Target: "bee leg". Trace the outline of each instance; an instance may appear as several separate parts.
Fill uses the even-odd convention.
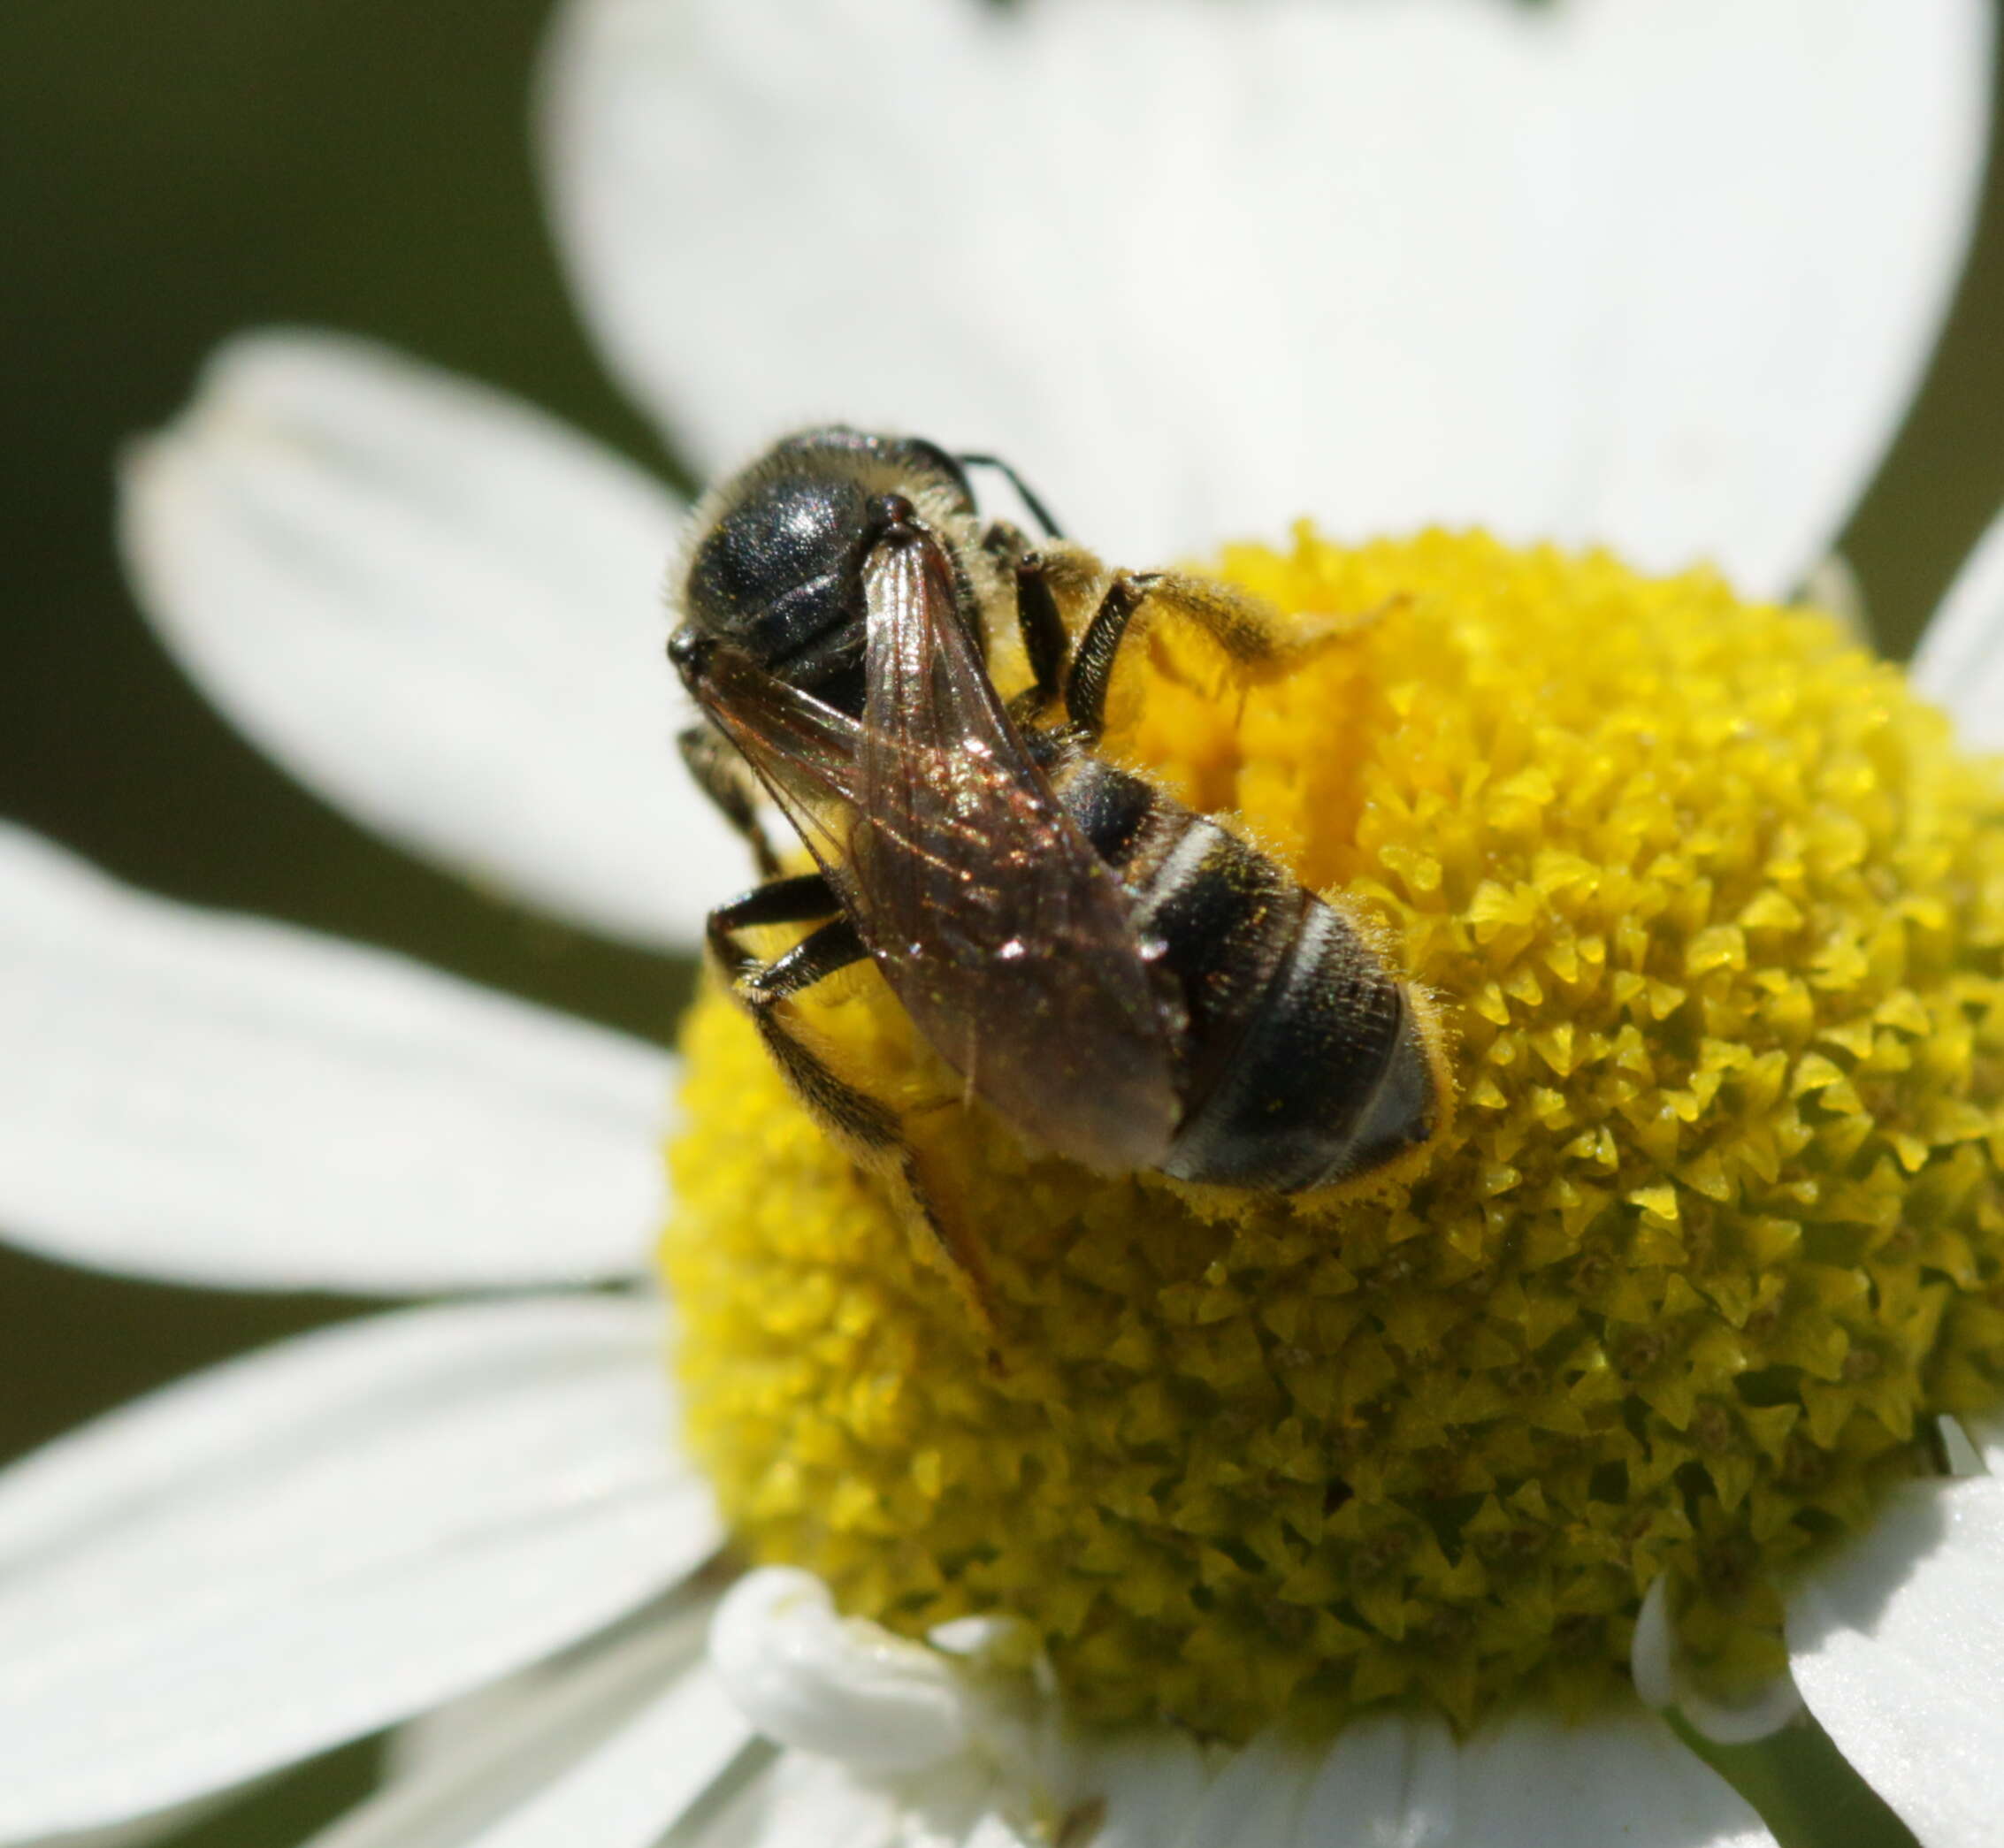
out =
[[[1377,618],[1383,610],[1285,625],[1265,600],[1194,574],[1169,570],[1146,573],[1116,572],[1078,643],[1063,688],[1067,716],[1089,745],[1104,731],[1107,692],[1121,653],[1129,637],[1163,615],[1174,619],[1202,634],[1222,656],[1232,676],[1249,683],[1269,679],[1309,660]]]
[[[1075,599],[1101,573],[1097,559],[1063,540],[1041,547],[1033,546],[1018,527],[999,520],[987,527],[981,542],[983,548],[1013,579],[1018,627],[1033,683],[1017,698],[1032,715],[1059,697],[1065,663],[1071,651],[1071,637],[1060,608],[1059,590]]]
[[[1025,652],[1032,675],[1031,697],[1039,707],[1058,697],[1071,643],[1042,558],[1032,553],[1016,561],[1014,565],[1017,616]]]
[[[707,722],[698,722],[679,732],[677,742],[683,760],[700,789],[751,846],[761,876],[769,880],[780,872],[780,862],[764,832],[756,810],[756,785],[744,762],[719,733]]]
[[[870,1165],[883,1166],[886,1151],[899,1145],[896,1116],[888,1107],[839,1079],[809,1047],[787,1028],[782,1012],[784,1003],[829,976],[865,958],[868,953],[847,918],[838,918],[819,927],[776,961],[760,961],[738,938],[726,913],[738,912],[737,924],[781,920],[769,917],[746,917],[742,913],[773,888],[767,886],[710,916],[708,930],[710,950],[728,980],[731,996],[749,1016],[784,1078],[812,1114]]]
[[[840,903],[822,874],[817,872],[771,879],[713,911],[706,922],[709,946],[729,979],[733,981],[762,965],[736,940],[734,934],[738,929],[764,925],[816,921],[832,917],[841,910]]]
[[[988,1344],[990,1366],[999,1367],[991,1289],[979,1243],[945,1208],[946,1192],[929,1180],[921,1154],[906,1140],[895,1111],[841,1078],[785,1022],[784,1004],[825,978],[867,958],[868,951],[845,916],[822,925],[780,958],[762,963],[737,938],[736,929],[757,924],[792,921],[835,909],[833,895],[819,874],[771,882],[712,913],[708,928],[709,948],[728,981],[730,994],[750,1018],[782,1077],[806,1109],[860,1165],[903,1187],[922,1233],[925,1250],[952,1281]]]

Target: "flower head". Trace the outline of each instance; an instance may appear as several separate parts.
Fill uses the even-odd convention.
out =
[[[1714,554],[1752,595],[1781,591],[1836,531],[1921,365],[1958,263],[1984,139],[1982,0],[1553,7],[1101,0],[994,10],[974,0],[576,0],[562,11],[545,88],[557,232],[611,358],[700,472],[789,424],[830,414],[998,447],[1027,464],[1108,554],[1141,562],[1306,505],[1368,531],[1480,516],[1509,534],[1615,541],[1652,569]],[[1082,1740],[1007,1625],[953,1624],[919,1645],[820,1607],[816,1586],[748,1576],[719,1610],[721,1525],[680,1445],[646,1293],[424,1306],[275,1348],[97,1423],[0,1481],[0,1838],[143,1818],[402,1721],[404,1775],[340,1827],[340,1842],[937,1840],[1270,1847],[1334,1837],[1750,1845],[1771,1839],[1734,1791],[1633,1701],[1572,1727],[1503,1707],[1459,1737],[1431,1714],[1371,1713],[1320,1745],[1204,1746],[1181,1724]],[[677,509],[656,483],[522,409],[352,342],[291,335],[226,348],[187,416],[128,470],[123,524],[135,584],[178,657],[277,761],[391,838],[593,929],[673,950],[746,873],[738,844],[703,826],[669,760],[655,589]],[[75,1259],[190,1281],[419,1294],[598,1284],[639,1269],[668,1057],[359,948],[158,905],[13,832],[0,836],[0,1002],[10,1021],[0,1191],[9,1233]],[[1806,1701],[1935,1848],[1988,1841],[2002,1711],[1970,1686],[1996,1640],[2004,1484],[1896,1486],[1857,1542],[1789,1588],[1786,1637]],[[1313,880],[1352,883],[1408,958],[1431,957],[1421,867],[1312,866],[1322,819],[1246,773],[1306,762],[1303,739],[1218,726],[1165,677],[1123,743],[1200,800],[1235,804]],[[1635,1612],[1637,1686],[1695,1711],[1704,1608],[1663,1576]],[[1138,1180],[1118,1195],[1225,1248],[1223,1297],[1255,1280],[1218,1205]],[[2003,656],[1981,569],[1940,656],[1971,686]],[[1443,1187],[1495,1114],[1468,1065],[1456,1141],[1421,1186]],[[896,1023],[855,996],[823,1024],[888,1059]],[[853,1231],[889,1265],[880,1206],[857,1194]],[[1244,1576],[1266,1537],[1249,1526],[1223,1568]],[[1832,1085],[1788,1101],[1820,1126]]]
[[[1128,721],[1107,745],[1201,808],[1225,812],[1374,928],[1453,1029],[1461,1108],[1427,1172],[1362,1199],[1234,1194],[1148,1176],[1106,1180],[1045,1158],[983,1112],[968,1109],[874,974],[800,1008],[853,1082],[897,1100],[989,1246],[1005,1359],[991,1372],[959,1297],[906,1240],[899,1212],[794,1105],[748,1025],[715,993],[696,1012],[665,1269],[680,1310],[692,1443],[758,1556],[810,1566],[853,1607],[917,1634],[970,1613],[1023,1619],[1081,1711],[1242,1737],[1285,1714],[1337,1717],[1397,1695],[1424,1693],[1465,1724],[1503,1694],[1541,1686],[1584,1710],[1625,1669],[1642,1595],[1665,1579],[1694,1662],[1730,1691],[1780,1672],[1782,1594],[1802,1555],[1867,1522],[1885,1484],[1931,1471],[1931,1414],[1993,1407],[2004,1371],[2004,1202],[1994,1151],[2004,1140],[2004,791],[1888,668],[1813,613],[1742,602],[1710,573],[1648,581],[1615,561],[1444,533],[1342,549],[1302,528],[1290,549],[1229,548],[1221,569],[1290,614],[1366,612],[1342,645],[1274,686],[1219,698],[1194,651],[1159,645],[1127,690]]]

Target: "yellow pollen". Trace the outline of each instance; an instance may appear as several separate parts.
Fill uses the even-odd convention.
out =
[[[1427,1169],[1371,1198],[1293,1200],[1093,1175],[1036,1152],[960,1093],[867,966],[824,985],[798,1012],[845,1074],[899,1109],[989,1249],[1007,1364],[991,1371],[959,1294],[917,1251],[894,1201],[837,1151],[791,1097],[738,1013],[711,991],[688,1023],[686,1112],[662,1262],[678,1303],[688,1432],[749,1554],[817,1571],[845,1607],[912,1633],[969,1612],[1023,1618],[1081,1714],[1113,1721],[1159,1715],[1234,1738],[1283,1714],[1324,1725],[1371,1703],[1419,1693],[1465,1723],[1506,1690],[1590,1702],[1620,1680],[1641,1594],[1664,1572],[1693,1658],[1725,1685],[1771,1669],[1790,1572],[1812,1548],[1866,1520],[1887,1482],[1929,1468],[1930,1415],[1993,1404],[2004,1378],[2004,798],[1994,770],[1958,753],[1945,720],[1817,615],[1741,602],[1711,573],[1649,581],[1613,561],[1441,532],[1345,550],[1300,529],[1290,551],[1233,547],[1215,569],[1292,615],[1364,618],[1309,666],[1253,691],[1220,690],[1198,653],[1160,632],[1123,667],[1108,750],[1194,806],[1230,813],[1314,887],[1382,924],[1388,955],[1438,999],[1459,1096],[1453,1128]]]

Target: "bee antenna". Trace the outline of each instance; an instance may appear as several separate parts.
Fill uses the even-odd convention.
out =
[[[985,467],[996,470],[1007,479],[1049,538],[1062,539],[1066,535],[1041,500],[1008,462],[995,455],[982,454],[960,454],[955,459],[964,467]]]

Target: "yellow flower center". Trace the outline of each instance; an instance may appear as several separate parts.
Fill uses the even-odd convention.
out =
[[[1642,1592],[1669,1573],[1687,1648],[1727,1684],[1775,1666],[1779,1598],[1804,1552],[1867,1519],[1882,1483],[1928,1467],[1929,1415],[1993,1403],[2004,1374],[2004,800],[1993,771],[1958,754],[1945,721],[1817,615],[1739,602],[1712,574],[1648,581],[1606,556],[1512,550],[1477,533],[1340,549],[1302,529],[1290,553],[1237,546],[1217,569],[1291,613],[1373,613],[1340,644],[1270,686],[1220,691],[1166,635],[1132,653],[1108,749],[1194,806],[1234,813],[1307,883],[1382,921],[1396,962],[1438,998],[1459,1096],[1454,1125],[1426,1171],[1361,1201],[1235,1195],[1144,1175],[1109,1180],[1042,1156],[960,1094],[868,966],[824,985],[799,1011],[845,1073],[899,1106],[987,1242],[1007,1364],[993,1371],[960,1294],[917,1254],[893,1201],[832,1147],[792,1100],[729,1001],[708,993],[688,1025],[686,1115],[662,1264],[677,1300],[689,1433],[750,1554],[822,1574],[845,1607],[912,1633],[969,1612],[1022,1618],[1081,1713],[1110,1720],[1159,1715],[1235,1737],[1283,1714],[1320,1720],[1417,1691],[1465,1722],[1506,1689],[1594,1699],[1620,1676]]]

